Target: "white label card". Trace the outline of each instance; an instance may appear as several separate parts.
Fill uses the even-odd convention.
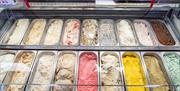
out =
[[[15,1],[13,0],[0,0],[0,6],[8,6],[16,4],[15,3]]]

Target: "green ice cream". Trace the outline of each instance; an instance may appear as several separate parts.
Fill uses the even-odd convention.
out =
[[[165,60],[163,60],[166,67],[166,69],[170,75],[170,76],[172,80],[173,84],[178,85],[180,85],[180,55],[179,55],[175,53],[166,53],[163,55],[164,59]],[[179,91],[180,91],[180,86],[177,86],[176,90]]]

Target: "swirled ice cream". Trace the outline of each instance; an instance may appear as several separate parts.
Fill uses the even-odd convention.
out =
[[[70,20],[66,20],[64,28],[63,38],[62,43],[64,45],[78,45],[79,39],[80,35],[79,37],[80,27],[80,21],[77,19],[68,19]]]
[[[97,20],[93,19],[88,19],[84,20],[82,25],[81,40],[81,45],[89,46],[93,45],[93,46],[98,44],[98,24]]]

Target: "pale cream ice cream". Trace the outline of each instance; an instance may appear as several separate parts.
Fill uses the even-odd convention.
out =
[[[159,61],[162,61],[160,60],[156,57],[151,55],[144,55],[144,59],[147,70],[149,75],[150,81],[151,84],[154,85],[168,85],[168,83],[167,79],[166,79],[162,69],[160,65]],[[152,88],[153,91],[170,91],[170,88],[167,86],[163,86],[161,87],[162,86],[158,87]]]
[[[108,53],[108,51],[106,54],[106,52],[102,54],[101,59],[101,79],[102,87],[102,91],[122,91],[122,88],[124,87],[118,86],[107,86],[110,85],[124,85],[120,83],[122,83],[120,71],[120,67],[118,59],[118,55],[113,52],[111,53],[112,52]]]
[[[18,20],[17,21],[17,22],[14,27],[15,27],[12,32],[12,33],[6,42],[7,44],[11,44],[15,45],[20,44],[21,41],[26,31],[27,30],[30,23],[29,19],[20,19]]]
[[[32,21],[33,24],[31,30],[30,28],[30,32],[24,42],[25,45],[38,45],[39,44],[44,31],[46,24],[46,20],[44,19],[36,19]]]
[[[60,84],[71,85],[75,85],[73,84],[75,79],[74,80],[75,71],[74,73],[75,69],[75,65],[77,61],[77,57],[75,53],[74,55],[73,51],[72,53],[68,53],[62,52],[61,56],[59,58],[56,70],[54,82],[56,82],[53,84]],[[61,85],[63,86],[55,86],[53,90],[54,91],[71,91],[73,90],[73,86],[65,86]]]
[[[66,20],[64,28],[63,38],[62,43],[64,45],[78,45],[79,39],[80,35],[79,37],[80,29],[80,21],[77,19],[68,19],[70,20]]]
[[[135,38],[135,36],[133,32],[133,30],[131,26],[128,21],[124,20],[122,20],[118,22],[117,23],[116,27],[117,26],[118,35],[121,47],[122,46],[137,46],[138,43],[137,42]]]
[[[59,43],[59,41],[61,34],[63,25],[63,21],[60,19],[53,19],[49,21],[51,22],[47,31],[47,32],[44,42],[45,45],[54,45]]]
[[[149,26],[145,23],[144,24],[145,20],[144,22],[142,21],[136,21],[132,24],[134,24],[135,30],[137,34],[137,36],[139,40],[140,43],[145,46],[153,46],[154,45],[153,42],[154,42],[152,38],[152,36],[150,32],[151,30]]]
[[[103,46],[113,46],[117,45],[117,40],[115,34],[114,27],[113,23],[114,25],[114,21],[112,20],[107,19],[104,19],[100,20],[100,28],[99,26],[100,30],[99,29],[100,33],[99,31],[100,35],[100,39],[99,42],[100,40],[100,45]]]
[[[7,54],[0,55],[0,84],[2,82],[5,77],[5,76],[7,73],[11,68],[13,64],[15,55],[10,53],[5,53]]]
[[[85,20],[84,20],[82,25],[81,40],[81,45],[89,46],[93,45],[97,45],[98,43],[98,21],[94,19],[87,19]]]
[[[17,57],[20,57],[15,59],[17,60],[16,64],[16,67],[14,72],[13,70],[13,74],[11,79],[9,83],[10,84],[22,84],[20,85],[12,85],[8,86],[7,91],[19,91],[23,90],[23,86],[26,82],[30,73],[32,65],[33,65],[33,61],[34,61],[33,59],[35,55],[34,53],[24,53],[26,52],[23,53],[18,55]]]
[[[52,74],[54,65],[53,65],[55,60],[54,57],[54,55],[44,54],[36,61],[39,61],[37,65],[36,71],[34,75],[34,77],[32,81],[32,84],[44,84],[40,86],[35,85],[31,86],[30,87],[30,91],[48,91],[49,86],[47,85],[50,84],[52,78]]]
[[[26,86],[22,85],[9,85],[7,89],[7,90],[4,91],[23,91],[22,87],[23,88]]]

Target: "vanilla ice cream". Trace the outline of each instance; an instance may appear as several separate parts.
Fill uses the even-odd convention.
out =
[[[33,24],[29,34],[26,39],[25,38],[24,44],[29,45],[38,45],[39,44],[44,31],[46,24],[46,20],[42,19],[34,19],[36,20],[32,21]]]
[[[150,32],[151,30],[149,26],[145,23],[144,24],[145,20],[144,22],[142,21],[135,21],[134,24],[135,30],[137,34],[137,38],[138,37],[140,43],[145,46],[153,46],[154,45],[153,41],[154,42],[152,38],[152,34],[151,36],[152,33]]]
[[[12,33],[8,39],[7,42],[7,44],[14,44],[15,45],[20,44],[21,41],[24,35],[27,30],[30,23],[29,19],[21,19],[17,20],[17,22],[14,27],[15,27],[12,32]]]
[[[40,91],[48,91],[48,87],[49,88],[47,84],[50,84],[52,77],[51,78],[52,74],[54,65],[53,65],[55,60],[53,55],[52,55],[45,54],[41,56],[38,61],[39,61],[37,65],[36,71],[34,75],[34,77],[32,81],[32,84],[43,84],[45,85],[37,86],[32,86],[30,87],[30,91],[39,91],[38,89],[43,89],[41,90]]]
[[[60,19],[53,19],[49,21],[51,21],[51,22],[48,29],[44,42],[45,45],[54,45],[59,43],[60,36],[62,31],[63,23],[64,22]]]
[[[138,44],[135,38],[135,36],[133,32],[132,28],[128,21],[124,20],[122,20],[116,23],[118,24],[115,26],[117,26],[118,34],[119,39],[121,47],[122,46],[136,46]]]

